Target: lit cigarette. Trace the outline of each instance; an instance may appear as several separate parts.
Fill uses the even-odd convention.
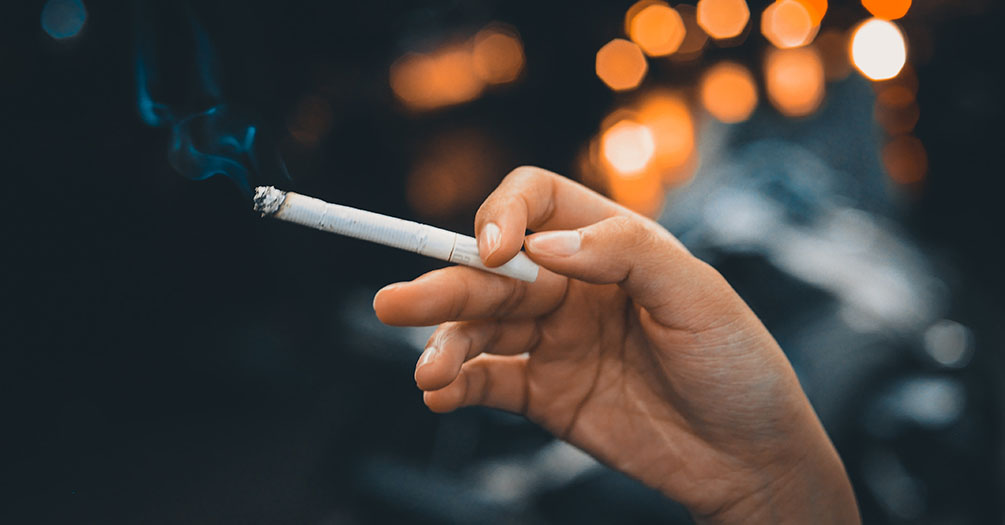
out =
[[[256,188],[253,207],[264,215],[321,230],[381,244],[511,277],[529,282],[536,281],[539,268],[525,253],[519,252],[515,257],[499,267],[491,268],[485,266],[479,256],[475,238],[427,225],[327,202],[292,192],[285,192],[270,186]]]

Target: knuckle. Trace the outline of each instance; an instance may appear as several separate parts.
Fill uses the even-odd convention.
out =
[[[495,215],[512,206],[514,199],[522,199],[529,188],[533,188],[544,184],[550,176],[555,175],[540,168],[532,166],[521,166],[514,169],[507,174],[493,193],[489,195],[479,208],[476,214],[476,225],[480,226],[482,221],[487,220],[488,216]]]
[[[463,291],[453,298],[453,302],[450,304],[448,318],[454,320],[460,319],[467,309],[471,299],[471,289],[470,285],[463,286]]]
[[[513,279],[504,279],[503,286],[507,287],[507,292],[502,295],[503,299],[497,304],[492,313],[494,318],[500,318],[510,315],[520,307],[526,298],[527,290],[526,285]]]
[[[524,165],[512,170],[504,179],[503,183],[514,184],[531,184],[540,183],[549,180],[554,174],[536,166]]]
[[[451,321],[449,322],[445,322],[440,324],[432,336],[426,346],[434,346],[442,348],[450,341],[456,337],[459,332],[460,334],[462,326],[460,322]]]
[[[652,229],[633,216],[616,216],[604,220],[599,228],[588,228],[584,235],[592,237],[599,241],[613,242],[627,249],[652,246],[656,237]]]

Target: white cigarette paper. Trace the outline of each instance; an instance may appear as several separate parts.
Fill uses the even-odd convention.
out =
[[[431,226],[332,203],[292,192],[285,192],[270,186],[256,188],[253,207],[264,215],[325,231],[381,244],[529,282],[536,280],[540,267],[521,251],[515,257],[499,267],[491,268],[484,265],[479,257],[476,239],[471,237]]]

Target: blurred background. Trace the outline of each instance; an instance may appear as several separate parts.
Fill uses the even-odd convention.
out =
[[[438,417],[425,411],[411,374],[429,330],[382,327],[370,309],[375,290],[442,265],[417,256],[256,217],[247,194],[256,183],[273,184],[341,203],[470,233],[476,207],[511,168],[534,164],[576,179],[659,221],[724,274],[779,339],[845,462],[867,523],[1003,523],[1003,328],[1002,83],[1002,3],[992,0],[702,0],[697,2],[301,1],[112,2],[95,0],[33,0],[4,4],[0,46],[4,197],[2,280],[6,307],[0,358],[4,430],[0,519],[7,523],[689,523],[685,510],[513,416],[474,408]]]

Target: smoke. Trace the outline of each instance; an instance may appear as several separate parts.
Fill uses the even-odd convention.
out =
[[[259,127],[243,112],[228,103],[221,88],[219,61],[206,30],[190,8],[172,3],[139,3],[137,14],[136,86],[138,110],[143,121],[150,126],[166,128],[171,132],[167,158],[172,167],[184,177],[194,180],[204,180],[217,175],[226,176],[250,199],[255,185],[265,183],[266,174],[284,180],[290,179],[276,151],[264,152],[270,161],[266,167],[259,161],[263,155]]]

